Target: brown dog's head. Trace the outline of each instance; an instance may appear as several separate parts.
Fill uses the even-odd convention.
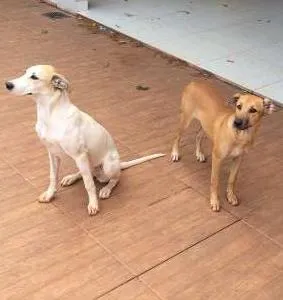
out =
[[[264,99],[255,95],[249,94],[248,93],[242,94],[237,93],[233,96],[234,102],[236,106],[235,117],[233,125],[237,130],[245,130],[256,125],[264,114],[270,114],[274,111],[274,106],[270,99],[264,98]]]
[[[69,84],[67,80],[63,76],[58,74],[52,66],[46,65],[37,65],[31,67],[27,69],[25,73],[21,76],[5,83],[8,90],[13,93],[17,95],[28,95],[32,94],[37,95],[47,94],[56,90],[66,90],[69,88]]]

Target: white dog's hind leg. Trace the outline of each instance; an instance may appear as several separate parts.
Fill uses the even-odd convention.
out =
[[[98,201],[96,193],[96,189],[92,175],[92,173],[87,153],[84,153],[75,158],[76,163],[84,182],[85,187],[87,191],[89,199],[88,210],[89,215],[95,215],[99,210]]]
[[[43,202],[42,203],[46,202],[50,202],[55,195],[57,187],[58,177],[60,161],[60,159],[49,152],[48,155],[49,153],[50,172],[50,181],[48,189],[40,195],[39,200],[39,202]]]
[[[61,181],[61,186],[64,187],[69,186],[73,184],[77,181],[83,178],[82,177],[82,176],[80,172],[78,172],[76,173],[70,174],[65,176]]]
[[[109,181],[109,177],[106,176],[102,168],[102,166],[97,166],[99,167],[95,167],[93,174],[97,180],[101,183],[108,183]]]
[[[103,161],[102,169],[103,167],[103,176],[104,178],[108,178],[108,182],[106,186],[105,186],[100,190],[99,197],[103,199],[107,198],[110,196],[112,189],[116,186],[119,181],[121,171],[120,167],[120,163],[119,154],[115,152],[110,152],[109,155],[108,153]]]

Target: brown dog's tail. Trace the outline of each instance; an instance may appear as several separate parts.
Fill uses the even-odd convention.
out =
[[[120,164],[121,170],[126,169],[133,166],[137,165],[150,160],[165,156],[165,154],[159,153],[155,154],[154,154],[146,156],[140,158],[125,162],[121,162]]]

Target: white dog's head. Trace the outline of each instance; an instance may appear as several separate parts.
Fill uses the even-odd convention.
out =
[[[69,83],[63,76],[59,74],[55,71],[54,67],[47,65],[37,65],[29,68],[26,71],[22,76],[12,80],[6,82],[6,87],[8,90],[16,95],[38,95],[48,94],[57,90],[67,90],[69,87]]]

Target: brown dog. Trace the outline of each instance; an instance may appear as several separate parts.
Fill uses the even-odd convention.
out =
[[[272,113],[274,106],[269,99],[263,99],[257,96],[250,94],[237,94],[233,96],[233,100],[236,105],[236,111],[224,103],[226,101],[219,91],[206,81],[193,81],[184,90],[181,104],[180,127],[172,149],[171,160],[175,161],[179,160],[179,144],[181,136],[185,129],[194,118],[200,121],[202,128],[198,133],[196,139],[196,157],[198,161],[205,162],[205,157],[201,149],[201,144],[204,133],[213,141],[210,205],[213,211],[219,211],[220,205],[218,196],[219,176],[220,168],[222,160],[227,157],[232,157],[232,162],[227,189],[227,199],[230,204],[234,205],[238,205],[238,200],[234,192],[234,187],[237,175],[244,151],[245,153],[253,143],[255,135],[258,130],[261,119],[263,115]]]

